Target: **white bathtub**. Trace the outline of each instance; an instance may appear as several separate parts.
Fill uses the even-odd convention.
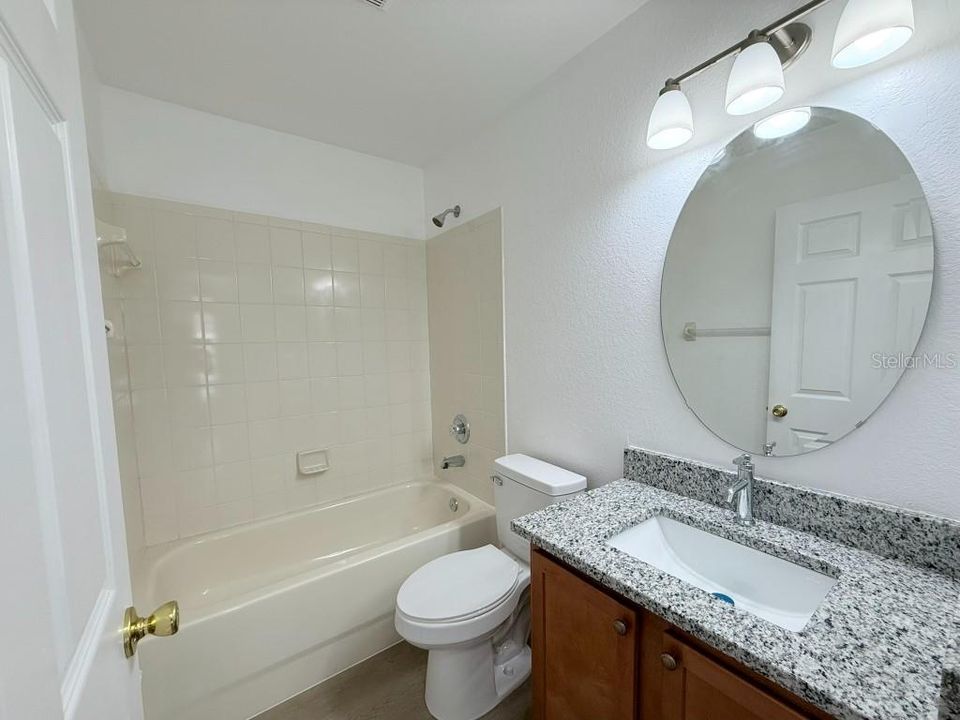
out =
[[[181,604],[181,631],[173,638],[148,638],[138,649],[143,675],[143,694],[147,720],[244,720],[316,684],[398,641],[393,622],[395,596],[403,580],[420,565],[443,554],[494,542],[496,535],[494,508],[451,485],[428,481],[403,484],[294,514],[258,522],[180,542],[149,554],[138,577],[138,604],[151,608],[173,598]]]

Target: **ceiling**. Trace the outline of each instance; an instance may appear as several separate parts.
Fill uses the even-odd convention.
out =
[[[101,81],[108,85],[261,126],[420,166],[491,121],[561,66],[648,0],[389,0],[385,11],[354,0],[76,0],[78,15]]]

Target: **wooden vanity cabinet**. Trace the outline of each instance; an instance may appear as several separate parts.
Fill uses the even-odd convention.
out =
[[[654,614],[636,607],[541,551],[533,551],[531,565],[533,720],[830,720],[830,716],[699,641]]]

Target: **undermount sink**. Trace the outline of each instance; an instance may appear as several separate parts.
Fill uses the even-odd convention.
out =
[[[788,630],[799,632],[804,627],[836,582],[834,578],[663,516],[654,516],[608,539],[606,543],[677,578],[708,592],[742,609]]]

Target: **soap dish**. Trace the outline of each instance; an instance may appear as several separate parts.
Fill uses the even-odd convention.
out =
[[[314,475],[322,473],[330,468],[327,450],[309,450],[296,453],[298,472],[303,475]]]

